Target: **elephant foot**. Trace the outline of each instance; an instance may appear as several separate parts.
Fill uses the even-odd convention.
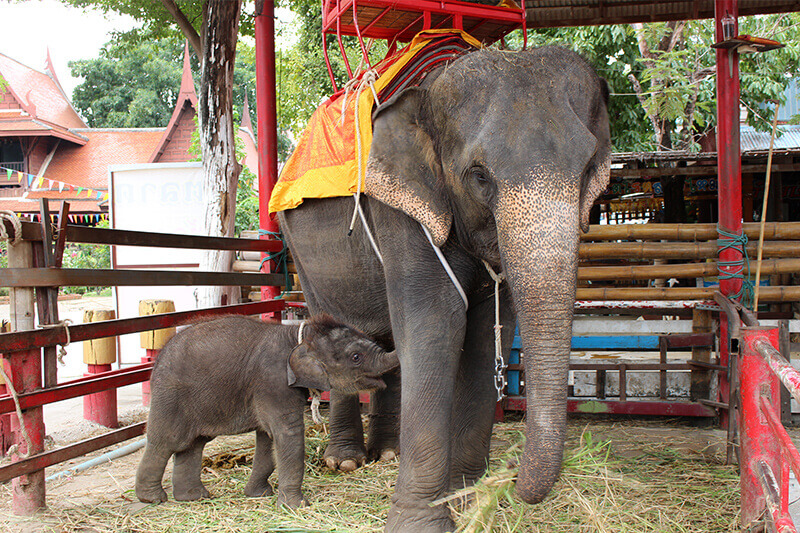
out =
[[[351,472],[364,465],[367,457],[366,451],[362,445],[350,444],[352,445],[339,445],[331,443],[326,449],[323,456],[327,467],[333,470],[338,470],[344,472]]]
[[[277,498],[277,504],[280,506],[285,506],[290,508],[294,508],[303,507],[309,505],[308,501],[305,497],[302,492],[299,491],[295,493],[288,494],[284,492],[280,491]]]
[[[455,530],[455,524],[451,517],[448,505],[430,506],[429,502],[419,501],[414,504],[403,504],[399,502],[395,502],[389,512],[385,532],[390,533],[440,533],[451,532]]]
[[[211,496],[210,492],[202,485],[191,487],[187,489],[178,489],[173,487],[173,495],[176,501],[192,501],[210,498]]]
[[[400,419],[398,415],[388,414],[369,414],[369,422],[367,444],[367,455],[369,461],[387,461],[396,458],[399,454],[400,449],[399,442],[399,423]]]
[[[375,461],[381,461],[386,462],[394,460],[399,456],[398,450],[391,448],[386,448],[384,449],[370,449],[368,452],[368,459],[370,462]]]
[[[135,494],[140,501],[144,503],[159,503],[166,502],[168,498],[167,494],[161,486],[151,489],[147,489],[137,486],[135,489]]]
[[[255,483],[251,481],[245,486],[244,491],[245,495],[252,498],[272,496],[274,494],[273,489],[271,485],[268,481],[258,482]]]

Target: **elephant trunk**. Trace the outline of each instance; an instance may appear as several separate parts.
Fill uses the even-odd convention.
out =
[[[566,408],[569,361],[578,259],[578,213],[577,198],[564,198],[566,190],[554,191],[555,195],[542,202],[541,191],[517,188],[512,194],[504,194],[495,215],[498,227],[498,242],[504,269],[513,295],[525,357],[525,384],[527,404],[526,443],[517,482],[517,492],[525,502],[536,503],[544,499],[557,479],[560,471],[566,434]]]

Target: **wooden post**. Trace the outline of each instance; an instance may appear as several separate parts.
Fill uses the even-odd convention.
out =
[[[176,327],[172,327],[163,329],[147,331],[140,333],[141,347],[146,350],[146,355],[142,359],[142,363],[151,362],[155,360],[159,352],[170,338],[175,335]],[[175,312],[175,307],[174,302],[167,300],[142,300],[139,304],[139,315],[142,316]],[[149,406],[150,400],[150,382],[146,381],[142,383],[142,401],[144,406]]]
[[[42,369],[41,350],[32,350],[7,353],[3,364],[17,394],[33,391],[42,387]],[[12,512],[17,515],[31,515],[45,507],[45,492],[44,469],[12,479]],[[20,460],[22,454],[33,455],[44,451],[44,441],[45,431],[42,406],[22,411],[22,420],[30,443],[30,447],[25,439],[16,415],[11,417],[11,427],[14,434],[14,443],[17,447],[17,452],[11,454],[12,461]],[[10,288],[10,309],[11,323],[14,331],[34,330],[34,292],[32,288]],[[31,242],[23,241],[8,247],[8,268],[31,268],[33,264],[33,254]]]
[[[708,370],[697,368],[692,368],[691,373],[690,396],[691,400],[696,402],[702,399],[710,399],[710,374]],[[711,311],[698,309],[694,308],[693,313],[692,333],[708,333],[713,331],[713,320]],[[698,362],[711,363],[711,347],[692,347],[692,360]]]
[[[792,396],[788,389],[781,383],[780,390],[780,415],[781,421],[786,428],[794,426],[791,411],[791,404]],[[779,335],[778,340],[779,344],[778,348],[782,356],[791,363],[791,349],[789,325],[788,319],[779,321]]]
[[[83,406],[85,419],[110,428],[119,427],[117,415],[117,389],[111,389],[84,396]],[[112,363],[117,362],[116,343],[116,336],[84,341],[83,346],[83,362],[89,366],[85,376],[90,376],[112,370]],[[85,310],[83,323],[111,320],[116,318],[115,312],[111,310]]]

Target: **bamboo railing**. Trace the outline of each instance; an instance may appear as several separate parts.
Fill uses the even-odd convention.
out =
[[[717,262],[718,249],[716,224],[624,224],[620,225],[593,225],[587,233],[582,235],[579,247],[579,256],[582,262],[592,261],[591,265],[581,264],[578,269],[578,280],[582,282],[631,282],[675,278],[679,279],[716,277],[719,273]],[[800,273],[800,222],[776,223],[765,223],[761,270],[762,274],[769,275]],[[591,287],[580,286],[577,290],[578,300],[711,300],[716,287]],[[781,302],[800,301],[800,287],[796,286],[759,287],[759,299],[763,302]],[[751,273],[755,274],[760,223],[744,223],[743,230],[749,240],[746,250],[750,259]],[[634,263],[628,264],[602,265],[605,261]],[[659,264],[670,259],[675,264]]]
[[[664,240],[687,241],[703,241],[716,240],[718,236],[716,224],[622,224],[618,225],[592,225],[587,233],[581,235],[581,241],[636,240]],[[800,222],[765,223],[765,240],[787,240],[800,239]],[[749,239],[758,239],[760,223],[743,223],[743,230]]]

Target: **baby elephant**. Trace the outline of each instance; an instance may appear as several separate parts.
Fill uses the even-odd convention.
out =
[[[327,316],[316,316],[301,326],[276,324],[238,316],[230,316],[184,329],[168,342],[157,358],[151,377],[151,403],[147,427],[147,445],[137,472],[135,493],[142,502],[160,502],[168,500],[161,482],[168,459],[174,454],[173,493],[176,500],[194,500],[211,496],[200,479],[203,446],[217,436],[256,431],[256,445],[252,472],[244,492],[252,497],[273,495],[268,478],[278,463],[278,503],[294,507],[305,503],[301,488],[304,469],[304,410],[309,393],[307,389],[336,390],[353,393],[385,388],[381,375],[399,366],[395,352],[387,353],[365,335]]]

